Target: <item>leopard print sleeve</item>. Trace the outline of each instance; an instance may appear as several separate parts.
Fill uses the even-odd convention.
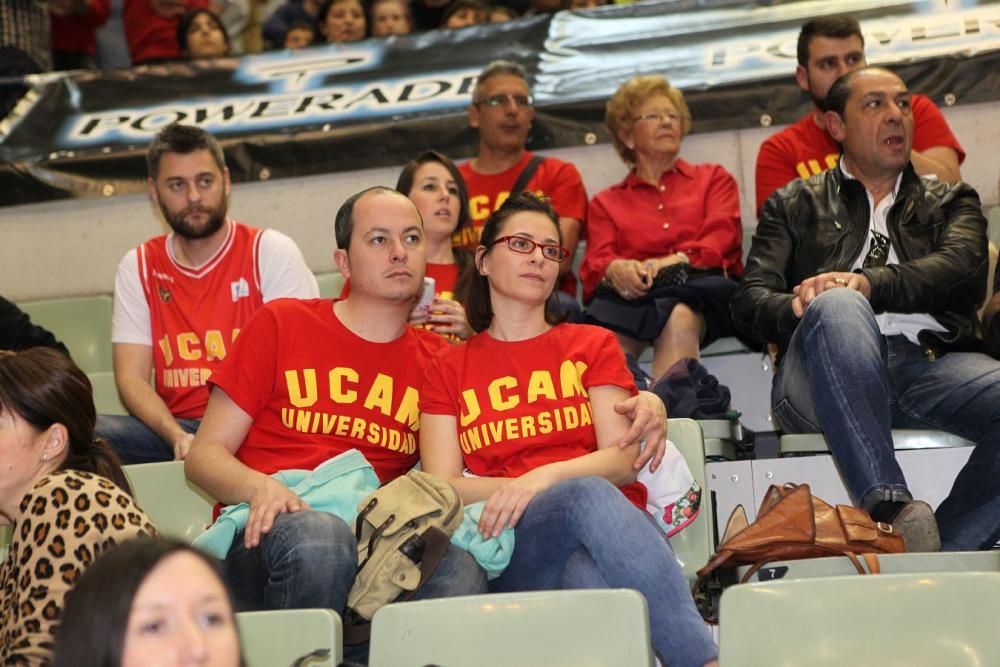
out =
[[[15,523],[8,558],[0,568],[0,618],[4,619],[0,633],[0,665],[48,665],[53,655],[55,634],[61,614],[64,597],[81,573],[102,553],[117,543],[140,536],[156,535],[155,527],[129,495],[103,477],[79,471],[60,471],[41,478],[21,502]]]

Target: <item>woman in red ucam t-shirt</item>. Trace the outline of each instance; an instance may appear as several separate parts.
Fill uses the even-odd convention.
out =
[[[628,420],[616,413],[612,406],[636,391],[614,334],[597,327],[557,323],[548,308],[564,255],[556,216],[546,202],[527,192],[510,198],[487,222],[476,255],[477,272],[465,307],[470,324],[478,333],[463,344],[444,348],[430,365],[421,395],[421,459],[424,470],[450,480],[467,504],[486,500],[479,526],[484,536],[496,536],[506,527],[515,529],[515,546],[509,566],[490,586],[497,591],[622,587],[637,589],[648,599],[653,646],[672,665],[705,665],[715,660],[718,652],[694,605],[681,569],[658,529],[638,507],[646,505],[632,465],[637,447],[616,446],[628,429]]]

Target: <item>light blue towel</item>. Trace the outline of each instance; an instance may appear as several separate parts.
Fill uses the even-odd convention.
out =
[[[293,469],[275,473],[272,477],[288,487],[314,510],[332,513],[352,526],[357,517],[357,508],[363,499],[379,488],[380,483],[371,465],[358,450],[350,450],[323,463],[313,471]],[[452,544],[469,552],[483,568],[491,580],[498,577],[509,564],[514,545],[514,531],[506,528],[498,538],[483,538],[477,527],[485,501],[480,501],[464,508],[463,520],[451,539]],[[221,559],[225,558],[237,534],[245,527],[249,512],[249,503],[242,503],[225,507],[213,525],[193,542],[194,546]]]
[[[357,516],[357,507],[362,500],[380,486],[379,480],[370,464],[360,452],[352,449],[324,462],[313,471],[293,469],[275,473],[272,477],[288,487],[314,510],[332,513],[352,526]],[[249,512],[249,503],[241,503],[225,507],[216,521],[207,531],[194,540],[193,545],[221,559],[225,558],[237,534],[245,527]]]
[[[484,538],[478,530],[478,523],[486,501],[480,501],[469,505],[465,506],[463,520],[451,538],[451,543],[469,552],[486,572],[490,581],[500,576],[509,563],[514,549],[514,530],[507,528],[496,538]]]

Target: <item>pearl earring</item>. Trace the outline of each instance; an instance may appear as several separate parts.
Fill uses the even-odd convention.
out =
[[[43,461],[48,461],[49,459],[49,455],[46,451],[46,453],[43,453],[42,458]]]

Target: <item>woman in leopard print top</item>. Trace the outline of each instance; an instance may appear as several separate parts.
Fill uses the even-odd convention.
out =
[[[60,618],[64,597],[82,571],[110,546],[131,538],[155,534],[155,528],[134,501],[119,461],[107,444],[94,438],[95,411],[90,383],[85,374],[63,355],[48,349],[36,348],[17,353],[0,351],[0,522],[13,524],[9,553],[0,567],[0,665],[47,665],[52,659],[55,632]]]

